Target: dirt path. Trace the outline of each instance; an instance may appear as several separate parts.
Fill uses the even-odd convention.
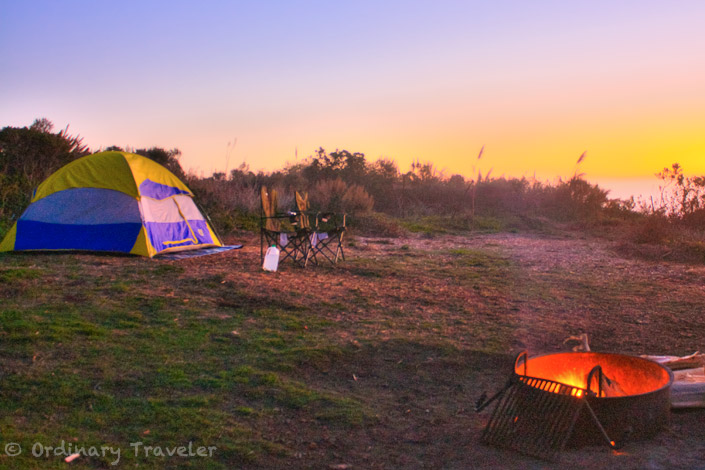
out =
[[[574,273],[591,272],[609,277],[626,274],[639,278],[650,278],[660,280],[685,279],[695,282],[699,280],[705,281],[705,265],[692,265],[672,263],[658,263],[619,256],[617,252],[617,244],[600,239],[572,235],[560,236],[548,236],[528,234],[493,233],[468,236],[455,235],[446,235],[429,238],[420,236],[395,239],[384,239],[388,246],[398,248],[405,245],[422,250],[430,250],[468,248],[483,248],[508,256],[530,273],[545,273],[560,269]],[[357,237],[365,245],[374,245],[379,239]]]
[[[483,249],[509,259],[514,266],[510,309],[517,326],[515,347],[526,347],[534,351],[547,351],[562,347],[562,338],[586,332],[597,349],[644,354],[686,354],[705,349],[705,338],[697,334],[705,323],[705,266],[640,260],[621,256],[615,243],[595,238],[575,236],[551,237],[528,234],[499,233],[469,236],[445,236],[434,238],[417,237],[390,241],[382,250],[393,250],[405,245],[420,250]],[[670,337],[663,335],[664,328],[671,333]]]

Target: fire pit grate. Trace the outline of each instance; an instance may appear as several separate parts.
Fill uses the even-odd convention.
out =
[[[545,379],[523,376],[516,377],[504,391],[482,436],[482,441],[487,444],[499,447],[505,447],[529,455],[549,460],[555,460],[559,452],[563,450],[581,410],[586,403],[582,397],[584,390]]]
[[[586,397],[596,395],[592,391],[548,379],[528,376],[526,372],[527,353],[523,352],[516,358],[514,372],[504,388],[488,400],[484,394],[477,403],[476,411],[480,411],[494,401],[499,400],[481,438],[485,444],[506,448],[528,455],[548,460],[556,460],[560,452],[565,448],[582,409],[587,409],[592,420],[604,439],[611,447],[616,448],[615,442],[610,439],[588,402]],[[524,376],[516,373],[522,358],[524,362]]]

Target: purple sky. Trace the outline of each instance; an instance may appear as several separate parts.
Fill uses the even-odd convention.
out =
[[[381,157],[395,159],[404,171],[414,159],[433,162],[440,170],[472,176],[477,172],[548,179],[573,175],[577,158],[586,150],[587,157],[579,169],[590,179],[645,179],[677,160],[689,172],[705,174],[705,2],[595,1],[390,2],[78,1],[0,1],[0,57],[3,63],[0,84],[0,126],[28,126],[36,117],[49,117],[59,129],[68,125],[94,150],[107,146],[180,148],[184,168],[206,174],[247,163],[253,169],[273,170],[312,154],[317,147],[364,152],[371,161]],[[485,153],[480,163],[474,158],[484,144]]]

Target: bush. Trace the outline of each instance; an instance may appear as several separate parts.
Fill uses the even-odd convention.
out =
[[[367,193],[363,187],[356,185],[351,185],[343,196],[343,205],[345,212],[356,213],[367,213],[371,211],[374,205],[374,199]]]
[[[367,213],[371,211],[374,205],[374,201],[371,196],[367,193],[363,187],[355,184],[348,186],[342,179],[338,178],[333,180],[324,180],[320,181],[313,186],[309,192],[312,206],[317,210],[344,213]]]
[[[343,205],[343,198],[345,193],[348,188],[347,184],[341,179],[336,179],[319,181],[310,189],[309,194],[310,200],[312,207],[318,210],[337,212],[344,212]]]
[[[544,193],[544,197],[541,205],[547,216],[560,221],[595,221],[599,219],[607,202],[607,191],[589,183],[578,176],[574,177],[567,181],[561,181],[554,187],[548,187]]]
[[[678,163],[674,163],[671,168],[664,168],[664,170],[656,175],[662,180],[664,185],[661,188],[662,193],[660,210],[674,217],[681,218],[705,208],[705,177],[701,176],[689,177],[685,176],[682,168]]]
[[[636,225],[629,237],[632,242],[639,244],[666,244],[674,238],[674,228],[671,221],[665,215],[656,213],[646,216],[640,221]]]
[[[21,214],[29,204],[33,190],[52,173],[71,161],[90,153],[80,137],[69,135],[67,128],[57,133],[52,133],[53,124],[46,119],[38,119],[29,127],[20,128],[6,127],[0,130],[0,227],[11,225]]]
[[[197,178],[190,174],[187,178],[187,184],[194,193],[196,200],[203,210],[211,219],[216,230],[222,235],[226,234],[235,230],[258,230],[258,223],[252,221],[258,218],[260,210],[260,198],[258,188],[235,181],[213,178]]]
[[[692,229],[696,229],[705,230],[705,208],[700,208],[688,213],[683,215],[682,222],[685,226]]]

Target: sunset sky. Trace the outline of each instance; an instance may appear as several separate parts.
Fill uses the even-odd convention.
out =
[[[449,175],[492,171],[492,176],[528,176],[550,181],[582,172],[591,181],[612,185],[613,195],[621,196],[618,179],[641,188],[662,168],[678,161],[688,173],[705,174],[705,3],[701,1],[332,1],[73,1],[0,0],[0,126],[27,126],[40,116],[81,136],[94,151],[106,146],[180,148],[182,166],[204,175],[233,168],[245,162],[254,170],[273,170],[311,155],[319,147],[363,152],[371,162],[381,157],[396,160],[404,172],[414,160],[429,161]],[[585,150],[588,155],[578,169],[575,162]],[[482,160],[475,159],[483,144],[485,149]]]

